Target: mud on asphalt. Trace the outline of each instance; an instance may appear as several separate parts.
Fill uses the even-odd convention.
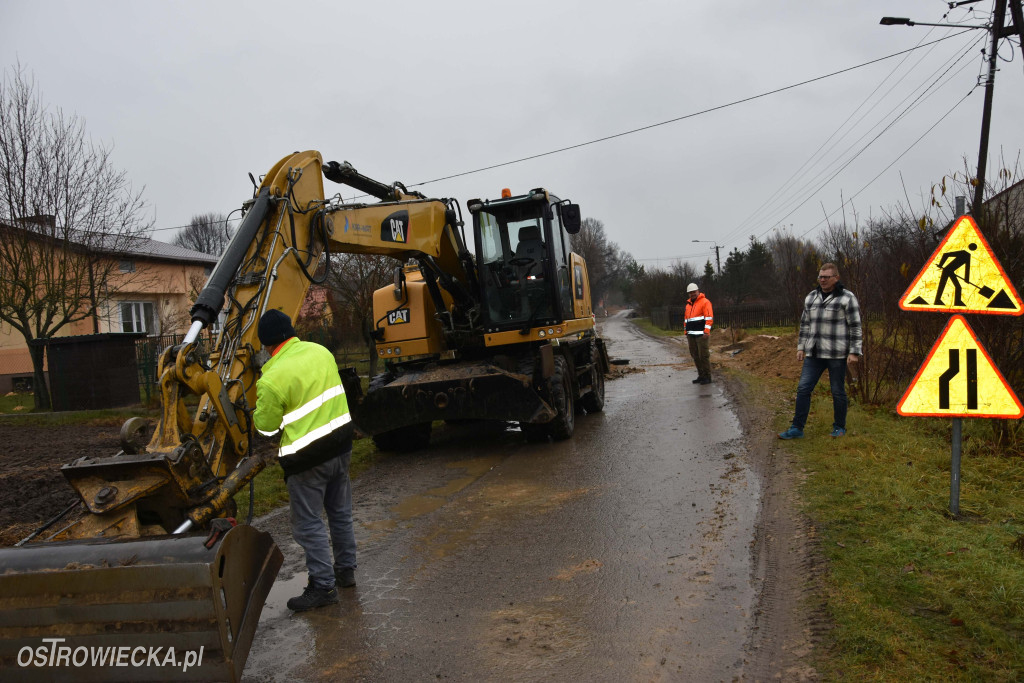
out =
[[[785,452],[778,448],[769,407],[758,405],[741,380],[722,371],[722,366],[735,367],[745,372],[789,378],[796,380],[800,366],[783,361],[794,353],[795,340],[782,337],[731,339],[725,331],[711,338],[717,377],[734,401],[749,451],[748,457],[763,483],[763,498],[752,553],[758,596],[744,670],[744,679],[817,680],[817,675],[808,658],[828,628],[818,585],[824,566],[817,549],[817,537],[811,524],[798,513],[795,494],[800,475]],[[39,424],[15,416],[0,419],[0,545],[12,545],[75,501],[76,496],[60,472],[60,466],[85,455],[102,456],[117,453],[121,419],[100,419],[87,424]],[[616,369],[619,374],[636,371],[628,366]]]

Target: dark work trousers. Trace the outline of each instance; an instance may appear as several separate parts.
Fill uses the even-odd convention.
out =
[[[335,586],[335,569],[356,568],[356,551],[352,515],[352,496],[349,468],[351,455],[350,451],[305,471],[289,476],[286,481],[290,499],[291,526],[294,539],[304,549],[310,584],[322,589],[329,589]],[[321,515],[325,510],[330,531],[330,541]]]
[[[697,369],[699,378],[704,379],[711,379],[711,373],[709,343],[709,336],[705,334],[697,335],[687,334],[689,350]]]

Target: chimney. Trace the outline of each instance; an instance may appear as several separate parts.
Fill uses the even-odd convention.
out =
[[[21,222],[27,224],[32,224],[52,230],[56,230],[56,219],[55,215],[45,214],[40,214],[21,218]]]

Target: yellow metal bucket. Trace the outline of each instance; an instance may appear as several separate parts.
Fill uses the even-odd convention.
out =
[[[284,558],[269,534],[244,525],[230,529],[207,548],[207,535],[167,536],[122,541],[50,543],[0,549],[0,681],[239,681],[264,603]]]

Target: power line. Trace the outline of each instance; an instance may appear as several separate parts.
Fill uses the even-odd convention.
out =
[[[967,30],[892,54],[820,76],[713,107],[667,120],[565,147],[475,169],[412,184],[407,187],[416,187],[440,181],[448,180],[560,153],[622,137],[695,117],[741,104],[789,90],[875,64],[957,36],[967,32]]]
[[[858,122],[849,127],[845,133],[839,134],[880,90],[884,84],[894,76],[910,57],[909,52],[882,80],[816,150],[763,202],[734,228],[721,237],[722,241],[728,243],[746,231],[757,216],[763,215],[772,205],[784,204],[784,194],[798,195],[805,188],[806,184],[795,192],[786,188],[793,188],[793,182],[805,177],[829,153],[856,128]],[[905,74],[895,81],[889,89],[879,100],[891,93],[924,59],[936,47],[933,43],[927,52]],[[924,35],[919,43],[923,43],[934,29],[930,29],[928,33]],[[835,142],[829,147],[834,138]]]
[[[890,121],[870,140],[850,157],[837,169],[829,175],[807,194],[804,199],[780,218],[767,221],[760,221],[762,225],[766,223],[776,224],[786,219],[798,210],[833,180],[883,135],[911,111],[919,106],[929,97],[937,92],[937,84],[957,63],[972,52],[973,44],[968,49],[921,93],[894,118]],[[844,155],[853,150],[854,146],[874,130],[881,126],[885,120],[896,109],[894,108],[878,123],[873,126],[852,145],[843,152]],[[969,65],[969,63],[963,66],[941,85],[951,82],[956,75]],[[829,165],[824,172],[829,173],[834,166],[841,161],[841,158]],[[805,183],[800,189],[798,193],[806,189],[809,183]],[[761,233],[766,234],[771,228]],[[901,104],[910,98],[905,98]]]
[[[977,85],[966,94],[959,100],[941,117],[889,164],[852,196],[846,200],[835,210],[809,229],[799,236],[801,239],[820,226],[851,202],[894,165],[946,118],[976,90],[978,86]],[[761,237],[770,232],[771,228],[758,236]]]
[[[449,180],[561,153],[634,134],[678,122],[766,97],[860,69],[950,39],[969,31],[965,30],[936,40],[920,44],[908,49],[819,76],[761,93],[663,121],[552,150],[445,176],[406,185],[406,187],[418,187],[428,184]],[[151,232],[183,229],[188,225],[160,228],[153,228]]]

